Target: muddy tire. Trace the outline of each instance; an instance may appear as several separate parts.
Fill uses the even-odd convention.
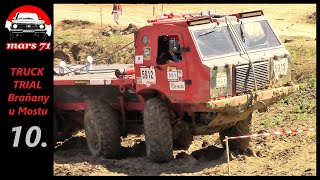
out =
[[[90,151],[93,156],[102,156],[109,159],[115,158],[119,157],[121,145],[120,141],[119,116],[116,111],[115,111],[105,102],[101,100],[94,101],[90,101],[87,110],[85,110],[84,123],[86,138],[87,143]]]
[[[53,124],[54,122],[53,127],[53,133],[54,131],[53,135],[53,139],[54,145],[56,144],[58,137],[57,138],[58,130],[58,123],[55,112],[53,118]]]
[[[167,105],[159,98],[152,98],[147,101],[145,105],[143,114],[145,132],[146,150],[147,158],[154,162],[160,163],[169,162],[173,157],[173,147],[172,132],[172,128],[170,124],[170,116]]]
[[[248,135],[246,134],[250,133],[250,128],[252,117],[252,112],[245,120],[237,122],[237,124],[236,124],[230,128],[225,129],[219,132],[220,139],[221,143],[225,149],[225,142],[222,140],[226,137],[224,136],[234,137],[232,136]],[[246,138],[242,139],[234,139],[229,141],[229,148],[232,150],[239,150],[240,153],[243,153],[249,146],[250,138]]]
[[[186,122],[182,121],[175,125],[174,124],[173,131],[173,146],[175,150],[187,150],[192,143],[193,139],[193,135],[191,131],[190,127]]]

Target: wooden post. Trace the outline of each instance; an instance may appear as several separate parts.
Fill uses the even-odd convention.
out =
[[[100,35],[102,32],[102,8],[100,8],[100,20],[101,24],[100,31],[101,29]]]
[[[162,5],[161,12],[161,17],[163,14],[163,3]]]
[[[230,164],[229,151],[228,136],[225,136],[226,144],[226,151],[228,166],[228,175],[230,176],[231,175],[230,170]]]

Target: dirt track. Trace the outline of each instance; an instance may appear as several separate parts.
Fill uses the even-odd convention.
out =
[[[122,158],[117,160],[112,160],[101,158],[95,158],[91,156],[86,144],[84,132],[82,131],[66,142],[59,142],[54,155],[54,176],[87,176],[154,175],[174,175],[211,176],[228,175],[227,163],[224,150],[218,140],[218,135],[197,136],[188,150],[184,151],[174,151],[175,159],[169,163],[159,164],[150,162],[145,156],[144,137],[136,135],[130,135],[122,141]],[[308,132],[294,134],[265,137],[265,138],[260,137],[252,140],[250,144],[250,151],[243,155],[240,155],[236,152],[232,152],[231,167],[231,175],[247,175],[252,176],[259,175],[272,176],[276,175],[285,176],[285,175],[292,176],[316,176],[316,132]],[[272,106],[268,112],[259,114],[256,111],[253,117],[252,128],[252,132],[260,132],[264,131],[271,132],[279,130],[285,130],[293,128],[310,128],[316,126],[315,108],[310,110],[303,107],[315,103],[316,93],[316,87],[305,89],[307,90],[292,96],[290,101]],[[268,5],[263,6],[266,11],[271,17],[271,22],[273,26],[280,35],[289,37],[294,36],[299,36],[315,38],[315,24],[300,23],[296,24],[284,31],[280,31],[301,19],[315,10],[315,5]],[[251,9],[256,9],[259,5],[244,5],[242,10]],[[305,103],[299,107],[303,113],[299,112],[293,109],[301,102]],[[54,17],[59,20],[63,19],[64,14],[60,13]],[[81,5],[71,5],[69,9],[74,9],[81,8]],[[220,12],[225,9],[222,5],[217,5],[217,10]],[[234,8],[227,12],[235,12],[235,6],[229,5],[227,7]],[[133,18],[126,20],[125,15],[122,22],[129,22]],[[68,8],[67,6],[55,5],[59,8]],[[140,12],[142,5],[139,5],[136,12]],[[187,9],[185,4],[179,11]],[[293,62],[303,65],[309,63]],[[297,42],[302,47],[304,42]],[[171,8],[175,5],[165,5]],[[111,5],[105,5],[107,9]],[[134,12],[132,4],[130,8]],[[143,20],[137,19],[138,23]],[[99,6],[92,6],[93,9]],[[142,14],[143,18],[147,14]],[[272,11],[274,8],[279,10]]]
[[[131,135],[123,141],[123,146],[127,146],[123,150],[123,159],[119,160],[109,160],[101,158],[95,158],[91,157],[86,144],[85,138],[82,136],[73,138],[57,151],[54,156],[55,161],[54,166],[54,175],[61,176],[90,176],[133,175],[135,176],[140,175],[200,175],[228,175],[225,152],[220,145],[213,143],[217,136],[200,136],[196,138],[190,148],[186,151],[174,151],[175,159],[169,163],[161,164],[156,164],[151,162],[145,157],[145,153],[143,137],[139,136]],[[267,176],[272,175],[292,175],[296,176],[309,175],[316,176],[316,137],[314,132],[303,134],[290,135],[286,137],[269,137],[268,139],[260,138],[255,140],[250,144],[254,154],[237,155],[234,151],[231,162],[231,175],[263,175]]]
[[[54,155],[54,175],[59,176],[109,176],[132,175],[136,176],[153,175],[190,175],[194,176],[203,175],[217,176],[222,175],[228,175],[225,152],[218,139],[218,135],[196,136],[191,146],[185,151],[174,151],[175,159],[169,163],[159,164],[151,162],[146,158],[144,142],[144,137],[137,135],[130,135],[122,141],[122,158],[117,160],[112,160],[101,158],[95,158],[91,156],[86,144],[85,135],[83,130],[72,138],[64,142],[59,142]],[[316,132],[292,133],[291,134],[256,138],[251,141],[249,151],[241,155],[234,151],[232,152],[231,161],[231,175],[245,175],[252,176],[257,175],[272,176],[276,175],[285,176],[316,176]],[[317,122],[313,114],[312,110],[305,113],[307,118],[297,119],[289,115],[291,106],[280,105],[271,107],[268,113],[254,113],[252,124],[252,132],[272,132],[278,130],[288,130],[288,128],[302,128],[315,127]],[[269,118],[276,119],[280,114],[285,114],[284,122],[276,126],[264,126],[264,120]],[[314,96],[315,91],[311,90],[301,97],[308,99]],[[293,100],[292,104],[297,104],[298,101]],[[297,100],[297,95],[292,98]]]

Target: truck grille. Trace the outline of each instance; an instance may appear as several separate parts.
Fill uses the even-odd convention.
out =
[[[18,24],[18,28],[23,29],[38,29],[39,27],[39,25],[37,24]]]
[[[239,65],[235,66],[235,82],[236,94],[240,93],[247,92],[254,90],[254,83],[253,74],[251,66],[250,67],[248,63],[243,65]],[[265,85],[269,83],[269,65],[268,61],[263,61],[265,62],[258,62],[254,63],[255,74],[257,86],[258,90],[259,89],[263,88]]]

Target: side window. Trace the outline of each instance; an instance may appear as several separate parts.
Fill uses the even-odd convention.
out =
[[[157,64],[165,64],[171,62],[181,62],[182,60],[182,58],[180,50],[180,45],[179,41],[178,36],[171,35],[168,35],[164,36],[159,36],[158,39],[158,47],[157,60]]]

